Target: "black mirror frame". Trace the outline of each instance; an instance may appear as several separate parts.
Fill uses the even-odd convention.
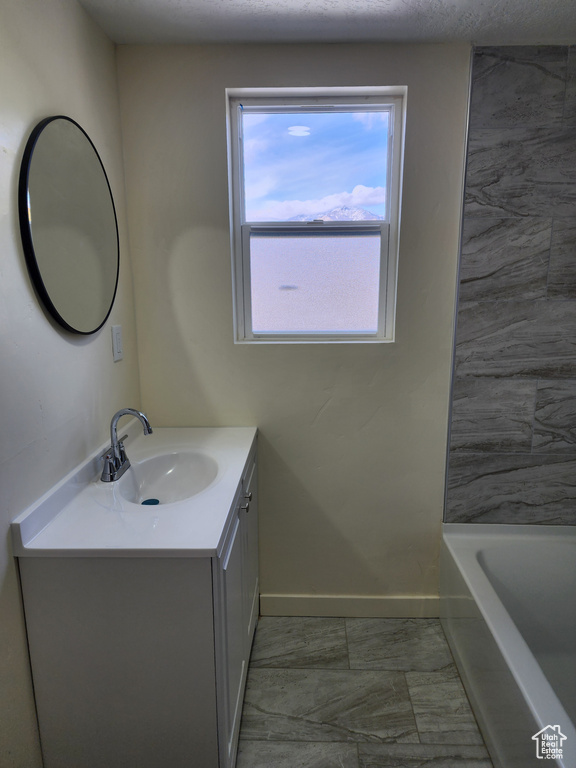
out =
[[[108,177],[97,149],[84,129],[72,118],[62,115],[56,115],[44,119],[37,124],[31,133],[25,148],[20,169],[18,188],[18,207],[20,230],[26,264],[36,292],[47,310],[56,322],[68,331],[75,334],[88,335],[95,333],[102,328],[109,316],[115,300],[118,285],[120,265],[120,249],[116,209]],[[37,142],[42,132],[46,126],[56,120],[67,120],[76,126],[85,136],[92,148],[100,164],[110,196],[115,225],[117,258],[115,283],[113,292],[107,312],[101,323],[91,330],[85,331],[73,327],[64,319],[52,301],[44,283],[35,253],[29,212],[28,193],[30,165]]]

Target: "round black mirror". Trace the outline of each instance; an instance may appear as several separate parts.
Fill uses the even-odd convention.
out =
[[[20,227],[26,261],[35,289],[49,312],[60,325],[73,333],[90,334],[102,327],[111,310],[116,292],[119,269],[119,246],[116,213],[108,179],[97,151],[84,130],[73,119],[63,116],[45,118],[35,127],[26,145],[20,173],[18,194]]]

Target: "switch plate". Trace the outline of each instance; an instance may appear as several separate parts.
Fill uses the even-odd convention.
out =
[[[113,358],[114,362],[119,361],[123,359],[122,329],[121,325],[113,325],[112,328],[112,338]]]

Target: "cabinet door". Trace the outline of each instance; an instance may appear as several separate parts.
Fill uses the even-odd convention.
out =
[[[247,671],[253,637],[259,611],[258,566],[258,528],[256,463],[253,461],[238,489],[233,516],[221,556],[213,561],[214,587],[214,604],[219,734],[220,768],[232,768],[235,763]]]
[[[245,626],[247,633],[247,653],[249,657],[254,633],[259,613],[259,573],[258,550],[258,498],[257,475],[257,465],[255,461],[245,481],[244,490],[244,500],[242,504],[243,516],[242,524],[244,529],[245,549],[245,562],[244,573],[245,583],[244,592],[245,614]]]
[[[225,729],[220,735],[221,750],[225,752],[221,767],[234,765],[242,708],[246,668],[247,663],[244,639],[243,562],[243,540],[240,513],[238,507],[235,512],[227,547],[220,561],[220,587],[223,646],[222,692],[223,698],[222,705]]]

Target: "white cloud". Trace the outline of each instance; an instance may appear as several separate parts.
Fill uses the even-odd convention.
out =
[[[354,120],[360,122],[369,130],[375,127],[381,127],[379,124],[383,123],[387,125],[389,117],[389,112],[356,112],[352,114]]]
[[[290,126],[288,129],[288,133],[293,136],[306,136],[310,135],[310,127],[306,126],[302,126],[296,125],[298,126]]]
[[[385,187],[369,187],[358,185],[350,192],[342,192],[326,196],[322,198],[303,201],[296,200],[284,201],[268,201],[257,208],[251,208],[248,203],[247,217],[249,221],[269,221],[288,220],[295,216],[303,214],[308,215],[324,212],[340,206],[356,207],[361,208],[384,204],[386,200],[386,192]]]

